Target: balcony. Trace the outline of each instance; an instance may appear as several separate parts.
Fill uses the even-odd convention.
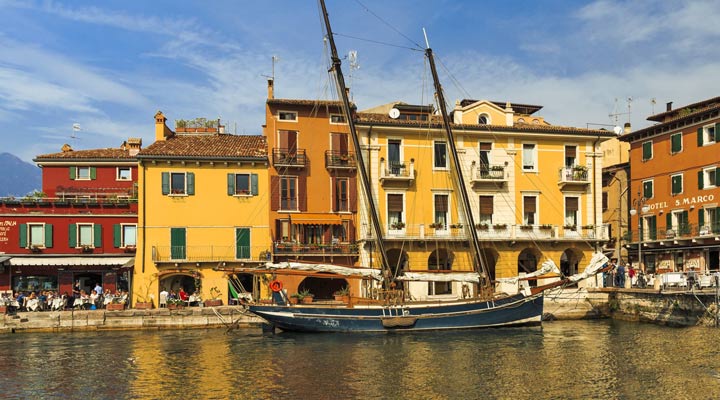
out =
[[[564,167],[559,169],[559,179],[558,183],[562,190],[567,187],[578,188],[584,188],[590,184],[589,175],[587,167],[581,166],[575,166],[573,167]]]
[[[325,165],[327,169],[355,169],[357,164],[356,161],[355,154],[351,152],[342,152],[329,150],[325,152]]]
[[[68,208],[70,207],[82,209],[87,208],[129,208],[132,206],[137,206],[137,199],[124,196],[120,196],[92,193],[94,194],[85,194],[78,196],[63,195],[63,197],[25,197],[21,198],[9,197],[4,197],[0,198],[0,207],[10,207],[19,212],[25,210],[29,212],[35,209]]]
[[[157,263],[210,262],[220,262],[224,261],[231,262],[264,262],[268,261],[268,249],[264,247],[240,246],[229,246],[208,245],[204,246],[152,246],[152,260]]]
[[[470,181],[475,184],[487,183],[489,182],[503,184],[508,180],[505,174],[505,165],[483,165],[477,166],[473,164],[470,173]]]
[[[652,248],[659,247],[677,245],[686,245],[692,243],[715,243],[720,241],[720,224],[706,224],[702,225],[684,224],[677,224],[658,228],[653,230],[646,227],[643,230],[642,240],[643,246]],[[624,238],[629,246],[637,246],[638,242],[638,232],[636,230],[631,232],[626,232]]]
[[[279,148],[274,148],[272,154],[272,161],[275,168],[281,167],[282,168],[302,168],[306,167],[307,161],[305,149],[296,149],[292,150]]]
[[[275,257],[285,257],[289,256],[296,257],[320,257],[347,256],[354,257],[359,255],[359,249],[358,245],[349,243],[312,244],[307,244],[291,242],[275,242],[273,253]]]
[[[415,178],[414,162],[412,159],[409,164],[402,161],[388,163],[383,159],[381,159],[380,166],[380,183],[399,182],[411,185]]]
[[[607,226],[603,225],[595,227],[589,225],[580,227],[566,227],[551,225],[521,225],[502,223],[484,224],[479,222],[474,228],[480,241],[486,241],[529,240],[543,240],[555,242],[564,240],[573,241],[607,241],[609,237]],[[384,227],[384,239],[389,241],[396,240],[415,240],[422,241],[426,240],[441,241],[464,241],[471,240],[467,226],[455,225],[443,225],[431,223],[429,224],[404,224]],[[367,238],[372,241],[372,235],[366,231]]]

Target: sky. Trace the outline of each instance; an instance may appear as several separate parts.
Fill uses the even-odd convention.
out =
[[[275,98],[314,99],[338,99],[327,73],[329,56],[318,3],[313,0],[217,1],[148,1],[26,1],[0,0],[0,124],[0,150],[30,161],[37,155],[58,152],[66,142],[76,149],[117,147],[129,137],[141,137],[145,148],[154,140],[154,114],[161,109],[172,127],[177,119],[220,118],[232,134],[262,134],[268,77],[275,75]],[[432,103],[432,83],[424,53],[424,27],[437,62],[447,102],[468,98],[544,106],[538,113],[552,124],[596,128],[631,123],[635,130],[649,125],[645,118],[663,111],[670,100],[675,108],[720,95],[720,30],[714,21],[720,20],[720,1],[603,1],[326,0],[344,73],[359,111],[396,100],[418,105]],[[357,51],[357,66],[350,69],[349,51]]]

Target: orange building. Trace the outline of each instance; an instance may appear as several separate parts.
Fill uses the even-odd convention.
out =
[[[661,273],[671,271],[700,271],[717,270],[720,266],[720,210],[718,206],[720,197],[720,97],[716,97],[672,110],[672,103],[667,103],[667,111],[647,118],[657,124],[622,136],[622,140],[630,143],[631,180],[630,184],[631,206],[636,212],[630,219],[631,239],[629,246],[631,257],[637,260],[638,251],[641,247],[641,263],[649,273]]]
[[[355,243],[357,200],[356,161],[341,103],[337,101],[282,99],[274,98],[273,80],[268,82],[268,98],[266,104],[266,122],[264,126],[264,135],[267,139],[270,162],[270,227],[273,243],[273,262],[300,261],[350,266],[355,266],[359,252]],[[349,285],[345,279],[324,279],[297,276],[282,278],[290,294],[299,289],[309,289],[318,299],[331,298],[334,291]]]

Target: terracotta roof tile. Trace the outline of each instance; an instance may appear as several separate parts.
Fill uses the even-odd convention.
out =
[[[85,160],[90,159],[119,160],[131,160],[135,159],[135,156],[130,155],[129,149],[111,148],[104,149],[74,150],[63,152],[40,155],[35,157],[34,161],[53,160],[66,160],[81,159]]]
[[[157,141],[139,152],[138,158],[172,157],[191,158],[267,158],[267,145],[265,136],[253,135],[207,134],[199,135],[176,135],[165,140]]]
[[[342,107],[342,102],[338,100],[319,100],[297,99],[275,99],[268,99],[266,104],[273,105],[279,105],[302,106],[323,106]],[[351,108],[355,108],[354,103],[350,102]]]

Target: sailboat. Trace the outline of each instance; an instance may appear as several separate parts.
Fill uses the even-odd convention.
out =
[[[394,282],[390,281],[389,264],[384,245],[381,226],[362,152],[357,151],[358,170],[362,186],[366,194],[370,220],[375,237],[374,243],[380,255],[382,270],[367,268],[351,268],[324,264],[316,265],[295,263],[267,264],[265,271],[277,271],[285,269],[322,271],[333,276],[355,276],[382,282],[381,301],[355,304],[351,307],[336,304],[295,306],[289,304],[279,285],[271,286],[275,304],[250,304],[249,311],[267,320],[269,328],[287,331],[312,332],[376,332],[466,329],[540,325],[542,319],[544,295],[546,290],[571,284],[602,271],[608,262],[607,257],[596,253],[583,273],[561,279],[547,285],[524,289],[513,295],[502,294],[495,295],[487,272],[484,267],[477,233],[470,228],[476,266],[483,271],[444,277],[474,283],[483,288],[478,297],[441,301],[410,301],[393,289]],[[360,141],[355,128],[341,67],[325,3],[320,1],[331,51],[332,65],[353,143],[356,149],[360,149]],[[428,43],[425,54],[429,61],[452,160],[456,171],[461,171],[443,92],[439,82],[432,51]],[[474,223],[462,175],[458,172],[454,174],[468,226],[473,227]],[[533,274],[537,276],[559,271],[552,261],[548,260]],[[419,273],[406,273],[397,280],[428,280],[435,279]]]

